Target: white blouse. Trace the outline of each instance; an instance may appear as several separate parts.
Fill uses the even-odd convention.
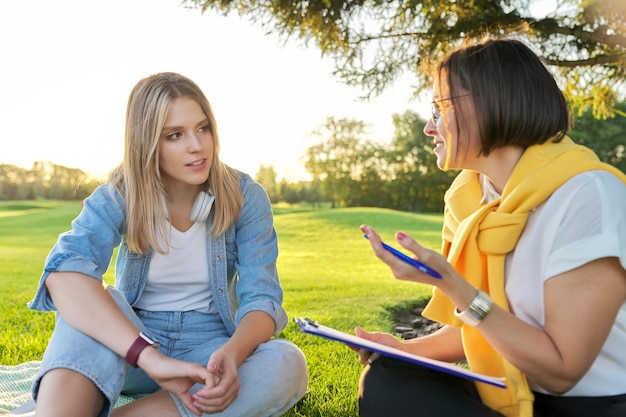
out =
[[[511,310],[517,317],[536,327],[543,327],[545,323],[544,306],[544,285],[547,280],[564,272],[574,269],[594,260],[605,257],[619,257],[622,267],[626,268],[626,185],[610,173],[602,171],[590,171],[575,176],[559,188],[543,203],[530,213],[527,223],[514,251],[507,255],[505,270],[506,293]],[[600,353],[587,373],[565,396],[600,396],[626,394],[626,303],[624,303]],[[587,310],[594,309],[592,305],[571,305],[571,315],[584,315]],[[529,380],[531,389],[548,394],[546,390]]]

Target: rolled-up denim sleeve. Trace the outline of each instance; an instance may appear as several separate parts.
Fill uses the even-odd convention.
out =
[[[109,266],[114,248],[119,245],[124,228],[125,211],[122,199],[118,194],[111,192],[108,186],[104,185],[96,189],[93,194],[84,201],[83,208],[78,216],[72,221],[70,230],[61,234],[45,260],[44,268],[34,298],[27,304],[30,309],[41,311],[52,311],[56,310],[54,303],[44,283],[51,272],[75,272],[102,281],[103,277]]]
[[[271,316],[275,323],[275,334],[279,333],[286,326],[288,319],[286,312],[282,306],[283,293],[279,280],[276,264],[278,254],[277,237],[273,222],[273,215],[270,201],[264,189],[256,182],[249,180],[243,188],[244,194],[244,205],[237,226],[236,236],[238,255],[236,265],[239,278],[237,285],[237,295],[240,303],[236,315],[237,324],[244,315],[251,311],[262,311]]]

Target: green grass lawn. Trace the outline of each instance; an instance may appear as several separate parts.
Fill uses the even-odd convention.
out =
[[[275,225],[279,238],[279,252],[278,269],[285,294],[284,305],[290,318],[305,316],[351,334],[355,326],[361,326],[369,330],[391,331],[392,325],[392,310],[411,306],[424,301],[430,294],[430,287],[395,280],[385,265],[378,261],[359,229],[360,224],[366,223],[375,227],[385,241],[394,244],[394,232],[402,230],[418,238],[421,243],[434,249],[439,249],[442,216],[434,214],[418,214],[375,208],[327,209],[314,210],[301,207],[275,207]],[[34,294],[45,258],[59,233],[69,229],[71,220],[80,212],[80,202],[37,201],[33,202],[0,202],[0,291],[2,298],[0,321],[0,365],[12,365],[31,360],[40,360],[53,328],[54,314],[33,312],[25,306]],[[299,345],[307,357],[309,369],[309,394],[285,416],[291,417],[300,416],[357,416],[356,398],[358,379],[362,368],[354,352],[342,344],[302,333],[291,321],[281,336]],[[104,279],[112,284],[114,271],[111,267]]]

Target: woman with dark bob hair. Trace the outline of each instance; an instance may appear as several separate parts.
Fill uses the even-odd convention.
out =
[[[439,280],[397,259],[382,247],[380,238],[370,225],[361,226],[378,258],[385,262],[397,279],[434,285],[433,297],[422,314],[443,324],[442,328],[429,336],[402,341],[387,333],[370,332],[357,328],[356,335],[422,356],[450,362],[466,361],[472,371],[505,378],[506,388],[475,382],[359,350],[359,359],[365,366],[358,391],[360,416],[622,416],[626,415],[626,176],[614,167],[600,162],[594,152],[568,139],[569,107],[552,76],[529,46],[515,39],[488,39],[449,53],[434,69],[433,113],[423,131],[433,138],[439,168],[461,170],[445,195],[442,255],[423,247],[401,230],[395,234],[399,244],[442,276]]]

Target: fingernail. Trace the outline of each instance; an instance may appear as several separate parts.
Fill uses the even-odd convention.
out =
[[[397,232],[396,237],[398,240],[402,240],[406,238],[408,236],[403,232]]]

